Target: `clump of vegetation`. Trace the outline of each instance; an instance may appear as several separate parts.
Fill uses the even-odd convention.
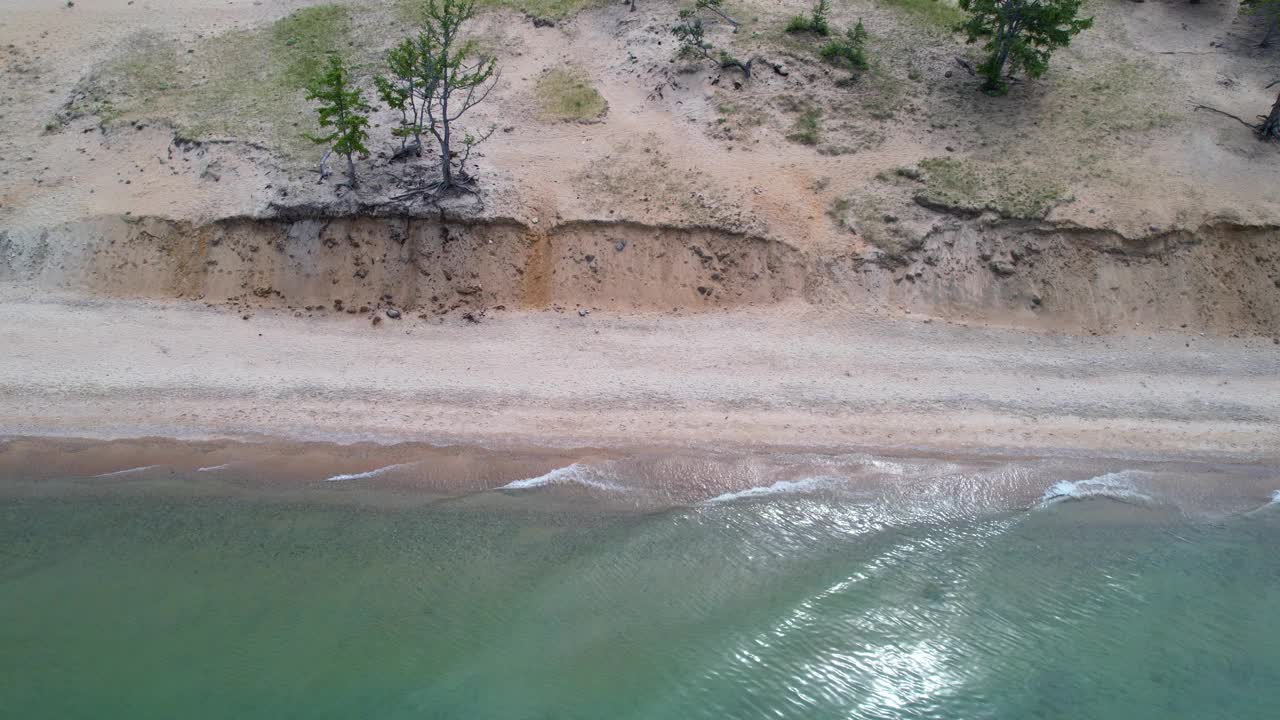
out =
[[[855,27],[847,30],[844,37],[831,39],[820,48],[819,55],[829,63],[842,66],[855,71],[868,69],[868,63],[864,48],[868,35],[860,19]]]
[[[586,73],[578,68],[569,67],[551,70],[543,75],[537,83],[535,89],[543,115],[549,119],[582,122],[595,120],[607,113],[608,103],[590,83]]]
[[[791,18],[785,28],[787,33],[809,33],[826,37],[830,32],[828,19],[829,5],[828,0],[818,0],[809,16],[798,15]]]
[[[358,184],[353,157],[355,153],[368,154],[365,144],[368,138],[368,113],[373,109],[363,101],[361,92],[353,83],[349,71],[339,56],[331,54],[327,70],[321,75],[313,80],[307,90],[306,99],[320,102],[317,112],[321,129],[331,129],[327,134],[319,135],[307,134],[307,138],[317,144],[325,145],[332,151],[344,156],[347,160],[348,182],[353,189]]]
[[[555,21],[567,18],[587,8],[604,4],[602,0],[477,0],[477,8],[505,8],[524,13],[532,18]],[[398,0],[397,4],[401,19],[412,24],[420,24],[425,18],[421,0]]]
[[[921,161],[918,166],[923,173],[924,188],[917,198],[923,204],[944,207],[951,210],[976,214],[988,211],[1010,218],[1035,219],[1042,218],[1063,199],[1065,190],[1053,176],[1034,172],[1023,167],[984,166],[972,161],[947,158],[934,158]]]
[[[822,113],[820,109],[811,106],[803,109],[797,118],[793,126],[793,131],[786,137],[791,141],[810,146],[817,145],[820,139],[820,122]]]
[[[1006,77],[1021,69],[1030,77],[1039,77],[1046,69],[1053,50],[1068,45],[1073,36],[1092,26],[1093,18],[1077,18],[1083,0],[959,0],[959,7],[969,14],[969,18],[956,27],[956,31],[964,34],[969,44],[986,38],[983,49],[988,52],[988,58],[977,67],[984,80],[983,90],[991,94],[1005,94],[1009,88]]]

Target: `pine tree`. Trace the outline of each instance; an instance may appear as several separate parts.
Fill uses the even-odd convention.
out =
[[[956,31],[965,34],[968,43],[974,43],[983,37],[988,39],[982,48],[991,54],[978,68],[985,81],[983,89],[992,94],[1007,93],[1006,66],[1010,75],[1020,69],[1030,77],[1039,77],[1046,69],[1053,50],[1068,45],[1073,36],[1092,26],[1093,18],[1077,18],[1083,0],[959,0],[959,7],[970,14],[970,18],[956,27]]]
[[[330,55],[328,69],[308,86],[306,99],[320,102],[317,109],[319,124],[322,129],[331,128],[331,132],[323,135],[306,135],[312,142],[329,146],[331,150],[346,157],[349,183],[352,188],[358,186],[353,157],[355,153],[369,153],[365,144],[367,140],[368,114],[372,108],[364,102],[359,88],[354,86],[348,69],[338,55]]]

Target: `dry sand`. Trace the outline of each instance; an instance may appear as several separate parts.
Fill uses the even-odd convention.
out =
[[[364,318],[300,320],[286,314],[258,313],[248,319],[178,303],[1,297],[0,435],[260,437],[513,445],[875,448],[879,449],[1143,456],[1207,456],[1267,462],[1280,460],[1280,349],[1270,340],[1181,336],[1077,337],[818,312],[806,305],[698,316],[531,313],[502,313],[476,326],[462,321],[387,320],[375,328]]]

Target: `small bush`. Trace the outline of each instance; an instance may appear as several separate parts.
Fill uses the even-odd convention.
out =
[[[585,72],[578,68],[570,67],[550,71],[540,78],[536,86],[536,92],[544,117],[555,120],[578,121],[590,121],[598,119],[607,112],[608,104],[600,94],[591,84]]]
[[[819,0],[809,17],[795,16],[790,19],[784,30],[789,33],[802,33],[807,32],[822,36],[828,36],[830,31],[827,17],[828,7],[828,0]]]
[[[866,70],[868,66],[864,46],[868,35],[860,20],[855,27],[847,31],[844,38],[835,38],[828,41],[819,51],[820,56],[829,63],[836,65],[842,65],[851,70]]]

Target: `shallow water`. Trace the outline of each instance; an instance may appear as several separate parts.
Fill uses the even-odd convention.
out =
[[[1280,686],[1280,504],[1206,514],[1162,500],[1140,475],[1122,473],[1043,483],[1030,503],[973,501],[1010,470],[902,493],[864,484],[844,489],[831,478],[766,478],[753,488],[719,491],[696,503],[632,512],[565,492],[572,485],[604,495],[626,495],[625,477],[608,477],[624,489],[568,482],[583,469],[431,505],[314,502],[306,498],[204,497],[155,489],[125,493],[8,493],[0,504],[0,716],[19,718],[1064,718],[1275,718],[1275,688]],[[603,484],[598,468],[583,476]]]

